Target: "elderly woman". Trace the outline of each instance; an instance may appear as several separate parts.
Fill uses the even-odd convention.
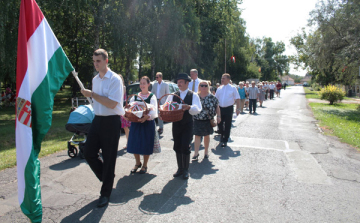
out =
[[[263,85],[264,84],[260,83],[258,85],[259,92],[260,92],[258,100],[259,100],[260,107],[262,107],[263,102],[265,99],[265,93],[266,95],[265,91],[266,92],[264,88],[263,89]]]
[[[205,150],[204,159],[209,157],[208,151],[210,139],[210,135],[214,132],[210,122],[210,120],[214,118],[215,115],[217,115],[217,123],[220,123],[221,119],[220,109],[218,100],[215,96],[210,93],[210,85],[208,81],[202,80],[199,84],[198,90],[198,94],[202,105],[202,110],[199,114],[194,116],[193,131],[195,138],[194,148],[195,152],[192,160],[198,160],[199,155],[199,151],[201,136],[205,137],[204,138],[204,144]]]
[[[239,82],[239,86],[238,90],[240,97],[240,113],[243,113],[243,111],[245,103],[246,97],[246,93],[247,93],[244,87],[244,82]]]

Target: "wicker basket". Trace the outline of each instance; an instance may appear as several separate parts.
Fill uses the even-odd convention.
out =
[[[130,107],[129,103],[128,105],[128,100],[132,98],[131,97],[136,95],[139,98],[144,102],[145,106],[145,111],[144,109],[143,114],[142,118],[143,117],[149,113],[149,110],[146,103],[139,95],[133,94],[129,96],[126,101],[125,109],[129,109]],[[125,110],[125,117],[131,122],[140,122],[139,120],[140,118],[138,117],[130,111]]]
[[[171,95],[178,97],[182,102],[184,105],[185,103],[178,95],[174,94],[165,94],[157,101],[159,101],[158,105],[158,109],[161,117],[164,122],[176,122],[182,120],[184,112],[182,109],[175,110],[169,111],[162,110],[160,106],[160,102],[162,98],[166,96]]]

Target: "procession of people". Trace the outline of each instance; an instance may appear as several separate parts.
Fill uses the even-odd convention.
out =
[[[137,173],[143,174],[147,173],[147,167],[151,154],[161,152],[159,135],[163,133],[164,123],[159,108],[166,104],[170,107],[174,103],[183,114],[181,119],[172,122],[173,149],[175,152],[177,168],[172,177],[180,177],[186,181],[189,177],[189,168],[192,144],[194,139],[194,153],[192,160],[197,161],[200,155],[199,150],[202,138],[204,143],[204,160],[209,158],[210,135],[214,133],[213,127],[217,126],[217,132],[220,136],[218,147],[227,147],[227,143],[230,139],[231,127],[234,111],[234,104],[236,115],[245,114],[244,109],[249,110],[249,114],[255,114],[258,100],[261,108],[267,98],[273,99],[275,91],[280,98],[281,83],[275,84],[266,81],[257,83],[240,82],[238,87],[232,83],[230,74],[224,73],[221,78],[221,82],[212,87],[210,81],[199,79],[197,69],[190,69],[190,76],[184,72],[177,75],[176,82],[179,90],[169,95],[169,85],[163,81],[163,75],[160,71],[156,73],[156,79],[150,92],[149,88],[152,81],[146,76],[140,77],[140,91],[128,99],[126,93],[124,79],[108,67],[108,53],[102,49],[98,49],[93,54],[94,67],[98,73],[92,80],[92,90],[86,89],[80,91],[83,95],[93,99],[93,107],[95,115],[85,146],[84,156],[91,169],[102,184],[97,207],[105,207],[109,202],[115,175],[115,167],[121,129],[124,129],[127,141],[124,147],[128,153],[134,154],[135,166],[130,171],[131,175]],[[132,120],[125,114],[130,111],[137,115]],[[126,99],[134,107],[123,107]],[[158,117],[158,130],[155,121]]]

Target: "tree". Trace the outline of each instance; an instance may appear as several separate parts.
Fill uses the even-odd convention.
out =
[[[6,82],[7,84],[11,84],[15,83],[16,75],[17,40],[18,28],[19,9],[20,5],[20,1],[16,1],[4,0],[6,1],[1,1],[0,6],[2,10],[0,14],[0,61],[1,65],[0,74],[0,82]]]
[[[357,74],[360,49],[360,21],[357,19],[360,15],[360,2],[351,0],[329,0],[327,1],[322,1],[317,5],[316,9],[311,12],[311,17],[309,21],[309,25],[314,31],[307,33],[303,31],[291,39],[291,44],[296,47],[298,54],[291,59],[298,66],[309,69],[311,74],[315,76],[316,81],[324,85],[339,83],[346,84],[352,84],[356,79]]]
[[[261,69],[262,80],[267,80],[269,81],[278,79],[278,75],[283,75],[284,73],[288,73],[289,69],[289,60],[287,56],[282,54],[285,52],[285,45],[282,41],[274,43],[271,38],[267,37],[262,38],[264,39],[258,39],[254,41],[256,46],[256,55],[255,59],[258,65]]]

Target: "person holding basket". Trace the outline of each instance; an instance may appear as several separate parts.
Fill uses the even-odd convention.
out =
[[[196,115],[200,113],[202,109],[202,106],[198,94],[188,89],[188,86],[191,79],[186,73],[179,73],[176,80],[180,91],[175,92],[174,95],[168,95],[166,102],[176,102],[182,105],[178,108],[183,110],[184,112],[181,120],[173,122],[172,129],[172,133],[174,141],[174,145],[173,148],[176,153],[177,162],[178,168],[177,172],[172,176],[177,177],[182,176],[184,180],[189,178],[188,168],[189,168],[191,148],[190,144],[191,144],[193,137],[193,115]],[[158,118],[162,119],[161,114]]]
[[[154,119],[158,116],[158,110],[157,99],[155,95],[148,90],[150,85],[150,80],[147,76],[143,76],[140,80],[140,86],[141,92],[133,96],[130,100],[130,104],[133,104],[133,102],[140,104],[146,103],[145,107],[149,109],[148,113],[143,110],[143,116],[136,121],[138,122],[132,122],[131,125],[129,135],[127,149],[127,153],[133,153],[136,161],[135,167],[131,171],[131,173],[135,173],[140,168],[139,174],[143,174],[147,172],[147,166],[150,155],[153,153],[155,137],[155,123]],[[144,159],[142,164],[140,159],[140,155],[143,155]],[[128,119],[126,115],[124,119]]]

